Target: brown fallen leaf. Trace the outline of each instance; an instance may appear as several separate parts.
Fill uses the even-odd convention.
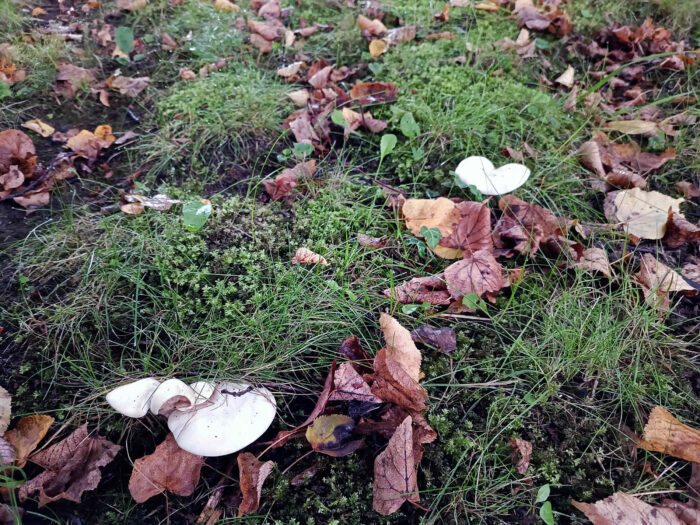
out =
[[[418,382],[421,376],[420,369],[422,357],[414,342],[409,331],[404,327],[393,317],[385,313],[381,313],[379,323],[385,337],[387,355],[394,359],[406,372],[414,381]]]
[[[69,63],[60,63],[56,79],[56,93],[66,98],[73,98],[76,93],[96,80],[95,71],[91,69],[85,69]]]
[[[484,202],[458,202],[454,207],[454,211],[450,216],[453,220],[456,213],[459,221],[452,225],[452,232],[442,237],[438,244],[442,246],[460,250],[464,254],[470,254],[482,250],[493,251],[493,243],[491,232],[490,210]]]
[[[380,36],[384,35],[387,31],[386,27],[381,21],[377,19],[371,20],[360,13],[357,18],[356,24],[361,31],[366,32],[370,35],[375,36]]]
[[[4,56],[0,56],[0,83],[4,83],[12,86],[15,83],[23,81],[26,77],[26,70],[17,69],[16,65],[11,61],[9,57]]]
[[[214,5],[215,10],[224,12],[228,12],[239,11],[240,7],[234,3],[229,0],[215,0]]]
[[[566,264],[571,268],[576,268],[594,273],[598,273],[607,277],[611,277],[612,268],[611,268],[606,251],[600,248],[593,247],[584,250],[582,259],[575,261],[570,261]]]
[[[625,134],[633,135],[654,133],[659,129],[656,122],[644,120],[635,119],[633,120],[626,120],[614,121],[605,123],[605,129],[616,131]]]
[[[686,525],[670,509],[652,506],[633,496],[622,492],[617,492],[609,497],[594,503],[583,503],[573,500],[572,505],[583,513],[592,521],[593,525]]]
[[[364,440],[351,440],[352,434],[355,427],[355,423],[353,419],[346,415],[336,414],[318,416],[312,424],[307,427],[305,436],[307,440],[311,445],[313,450],[334,457],[343,457],[352,453],[364,444]]]
[[[450,353],[457,349],[457,345],[456,334],[453,328],[449,327],[443,327],[437,328],[426,324],[420,326],[411,332],[411,336],[415,342],[419,342],[438,349],[444,353]]]
[[[0,175],[8,174],[13,166],[23,174],[25,178],[30,178],[35,170],[37,162],[36,152],[33,142],[26,134],[19,130],[11,129],[0,132]]]
[[[423,387],[410,376],[398,362],[388,355],[387,350],[383,348],[376,354],[373,366],[375,373],[371,378],[371,390],[374,395],[383,400],[417,412],[428,409],[426,405],[427,393]]]
[[[667,410],[660,406],[656,406],[651,412],[647,423],[644,429],[644,438],[637,445],[647,450],[666,454],[696,463],[700,463],[700,430],[691,427],[680,422]]]
[[[494,4],[490,3],[477,3],[474,7],[474,9],[478,10],[487,11],[499,11],[500,7]]]
[[[407,199],[403,205],[402,212],[408,229],[417,237],[423,237],[422,232],[423,227],[428,229],[437,228],[442,236],[440,242],[432,251],[438,256],[449,259],[456,259],[463,255],[462,250],[457,246],[469,241],[469,236],[465,239],[464,232],[452,238],[456,224],[461,222],[461,212],[464,208],[457,209],[457,205],[450,199],[442,197],[436,199]],[[475,225],[475,230],[479,238],[476,243],[482,242],[481,237],[483,222],[478,215],[474,213],[472,221]],[[442,238],[448,239],[447,241],[452,247],[442,245]]]
[[[382,103],[386,103],[395,101],[398,94],[398,90],[394,84],[389,82],[358,82],[351,88],[350,96],[355,102],[361,105],[368,105]]]
[[[178,446],[172,433],[169,433],[163,442],[157,446],[154,452],[135,461],[129,483],[129,492],[137,503],[142,503],[154,496],[167,491],[182,496],[190,496],[194,491],[199,481],[201,468],[204,463],[204,458],[183,450]]]
[[[280,41],[285,32],[285,28],[281,21],[276,19],[263,22],[250,19],[247,19],[247,23],[251,31],[269,42]]]
[[[668,309],[670,305],[669,297],[669,293],[682,293],[688,296],[693,296],[698,294],[698,290],[686,282],[681,275],[656,259],[649,253],[643,255],[640,265],[640,270],[636,275],[637,281],[641,284],[647,304],[653,307],[658,307],[664,310]]]
[[[38,119],[34,119],[26,122],[22,124],[22,128],[23,127],[30,130],[35,132],[43,137],[47,137],[51,135],[55,132],[55,128],[44,122]]]
[[[282,67],[277,70],[277,75],[283,78],[288,79],[298,78],[298,74],[300,70],[301,70],[305,63],[302,61],[296,61],[289,65]]]
[[[388,48],[388,43],[381,39],[375,39],[370,42],[369,47],[369,52],[372,57],[378,57],[384,53]]]
[[[263,484],[266,478],[267,478],[276,464],[272,461],[262,462],[258,461],[254,455],[248,452],[238,454],[237,460],[239,468],[240,480],[240,487],[243,495],[243,499],[239,507],[238,517],[257,511],[259,507]]]
[[[292,260],[292,264],[320,264],[323,266],[329,266],[329,264],[325,258],[318,254],[306,248],[298,248]]]
[[[309,92],[305,89],[301,89],[287,94],[287,95],[297,107],[302,107],[306,106],[310,96]]]
[[[329,400],[334,401],[347,401],[354,400],[369,403],[381,403],[382,400],[372,394],[370,386],[355,368],[353,363],[346,362],[339,365],[334,378],[335,389],[331,393]]]
[[[8,427],[11,419],[11,404],[12,398],[8,391],[0,386],[0,436],[4,435],[4,434]]]
[[[315,158],[298,164],[293,168],[286,168],[273,179],[267,179],[263,181],[263,185],[273,201],[278,201],[288,196],[297,185],[299,180],[311,178],[315,172],[316,168],[316,163]]]
[[[504,276],[504,272],[502,267],[488,250],[482,250],[466,256],[463,260],[456,262],[446,268],[444,274],[448,289],[453,299],[457,300],[468,294],[475,294],[480,297],[493,294],[510,285],[509,280]]]
[[[120,75],[116,77],[112,76],[107,79],[106,83],[109,88],[119,92],[120,94],[131,97],[135,97],[149,85],[150,81],[150,77],[139,77],[137,78]]]
[[[385,450],[375,459],[374,470],[373,505],[374,510],[383,515],[388,515],[398,510],[405,501],[416,503],[420,501],[418,493],[416,469],[414,465],[412,420],[409,415],[396,429]]]
[[[145,8],[148,3],[148,0],[117,0],[117,7],[125,10],[134,11]]]
[[[384,290],[385,297],[393,299],[402,304],[420,303],[427,302],[432,305],[449,305],[454,301],[451,292],[447,289],[447,285],[444,279],[444,273],[439,275],[413,278],[397,287]]]
[[[447,2],[441,12],[434,14],[433,19],[439,22],[445,23],[449,21],[450,15],[449,17],[450,11],[450,4],[448,3]]]
[[[196,80],[197,76],[195,72],[190,69],[186,67],[182,67],[179,71],[179,76],[181,80],[188,81],[192,81]]]
[[[399,43],[404,43],[409,42],[415,39],[416,37],[418,26],[413,25],[411,26],[403,26],[396,28],[394,28],[388,31],[384,40],[390,45],[395,45]]]
[[[553,81],[556,83],[566,87],[570,89],[573,87],[574,83],[575,70],[570,64],[565,71],[558,77]]]
[[[700,240],[700,226],[691,223],[685,219],[682,215],[669,210],[668,219],[666,226],[666,231],[662,240],[669,247],[675,249],[687,243],[693,243]]]
[[[512,450],[512,462],[516,465],[516,469],[519,474],[524,475],[529,467],[531,454],[533,449],[531,442],[518,438],[514,438],[509,441],[509,444]]]
[[[687,181],[676,182],[675,186],[679,192],[683,194],[686,199],[688,199],[700,197],[700,189],[694,183]]]
[[[93,437],[88,435],[87,424],[84,424],[61,441],[31,456],[30,461],[42,467],[46,470],[23,485],[18,492],[22,500],[35,493],[39,492],[39,506],[62,499],[80,503],[83,492],[95,489],[98,485],[102,476],[100,469],[110,463],[122,448],[101,436]]]
[[[314,463],[314,464],[307,468],[303,471],[292,478],[290,482],[290,486],[296,487],[303,486],[317,474],[319,466],[318,463]]]
[[[377,249],[380,249],[385,247],[388,241],[385,239],[378,237],[372,237],[358,232],[357,236],[357,240],[359,245],[365,247],[369,247]]]
[[[68,139],[65,146],[79,155],[86,158],[89,162],[94,163],[102,150],[108,148],[116,139],[111,133],[111,127],[105,125],[97,127],[94,133],[87,130],[82,130],[76,135]]]
[[[649,192],[636,188],[609,193],[607,199],[606,215],[609,220],[622,224],[627,233],[641,239],[660,239],[664,237],[669,216],[669,210],[680,215],[680,204],[685,200],[681,198],[676,199],[655,191]]]
[[[15,453],[15,466],[22,468],[26,463],[27,459],[44,437],[54,421],[54,417],[43,415],[31,415],[20,419],[12,430],[5,432],[3,438],[13,446]]]

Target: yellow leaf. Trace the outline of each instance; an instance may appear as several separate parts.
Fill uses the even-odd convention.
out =
[[[241,8],[229,0],[216,0],[214,4],[215,10],[220,11],[228,12],[239,11]]]
[[[629,120],[625,121],[621,121],[609,122],[605,124],[605,128],[627,134],[637,135],[638,134],[646,134],[655,132],[658,128],[657,124],[654,122],[642,120]]]
[[[55,132],[55,128],[44,122],[38,119],[34,119],[26,122],[22,124],[22,128],[23,127],[30,130],[35,132],[43,137],[47,137],[51,135]]]
[[[377,39],[370,42],[369,47],[369,52],[373,57],[377,57],[384,53],[387,49],[387,45],[385,41],[380,39]]]

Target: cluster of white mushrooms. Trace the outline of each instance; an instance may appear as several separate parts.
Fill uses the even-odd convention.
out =
[[[149,412],[167,417],[167,423],[179,447],[193,454],[210,457],[227,455],[242,449],[259,438],[271,424],[276,414],[276,402],[274,397],[265,387],[257,387],[244,383],[223,382],[219,383],[200,381],[189,385],[178,379],[159,380],[154,378],[146,378],[118,387],[107,394],[106,400],[116,411],[128,417],[137,418],[143,417]]]
[[[530,175],[530,171],[526,166],[516,163],[507,164],[496,169],[492,162],[487,158],[479,156],[470,156],[461,161],[455,170],[458,177],[465,185],[473,186],[484,195],[500,195],[509,193],[521,186],[527,181]]]

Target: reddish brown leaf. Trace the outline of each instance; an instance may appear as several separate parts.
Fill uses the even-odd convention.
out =
[[[279,41],[284,34],[285,29],[283,24],[278,20],[271,20],[264,22],[248,19],[247,23],[253,34],[257,34],[264,39],[270,42]]]
[[[388,355],[387,350],[383,348],[377,353],[373,365],[375,373],[372,377],[371,390],[374,395],[384,400],[406,408],[410,410],[419,412],[426,409],[427,393],[423,387],[414,380],[410,376],[398,362]]]
[[[375,459],[374,472],[373,505],[374,510],[383,515],[388,515],[398,510],[406,500],[417,504],[419,500],[416,471],[414,464],[412,419],[409,415],[397,428],[384,451]]]
[[[292,478],[290,485],[294,487],[304,486],[308,481],[314,477],[318,471],[319,463],[315,463],[303,471]]]
[[[446,247],[460,249],[467,255],[482,250],[493,251],[493,242],[491,234],[491,229],[490,212],[488,207],[485,203],[471,202],[460,202],[455,205],[455,210],[459,217],[458,222],[453,225],[453,229],[451,234],[440,239],[439,244]]]
[[[418,303],[427,302],[433,305],[449,305],[453,300],[451,292],[447,289],[447,285],[444,279],[444,274],[440,274],[436,276],[417,277],[410,280],[397,287],[384,290],[385,297],[392,298],[398,302],[404,304]]]
[[[356,102],[362,105],[368,105],[382,103],[386,103],[395,101],[399,91],[393,83],[375,82],[357,82],[352,88],[350,94],[351,98]]]
[[[691,182],[686,181],[682,181],[675,184],[678,191],[682,193],[686,199],[688,199],[700,197],[700,189],[696,185]]]
[[[29,481],[19,489],[21,499],[39,491],[39,506],[62,499],[80,503],[82,492],[95,489],[101,480],[100,468],[110,463],[122,447],[117,445],[102,437],[88,436],[87,423],[77,429],[65,439],[30,457],[30,461],[46,469],[43,473]]]
[[[15,466],[22,468],[26,463],[27,459],[44,437],[54,421],[53,417],[45,415],[31,415],[23,418],[18,421],[14,429],[7,431],[3,437],[14,448],[15,462]]]
[[[32,141],[26,134],[19,130],[14,129],[11,129],[0,132],[0,176],[7,175],[13,167],[23,174],[24,178],[30,178],[35,171],[37,160],[35,148]],[[18,187],[13,185],[17,177],[17,171],[12,170],[16,173],[6,178],[4,187],[7,189]],[[2,188],[2,183],[0,183],[0,191]]]
[[[451,295],[454,299],[459,299],[468,294],[475,294],[481,297],[485,294],[496,293],[505,287],[509,287],[509,281],[505,278],[503,268],[488,250],[481,250],[465,257],[466,258],[455,263],[445,269],[445,280]]]
[[[243,500],[240,505],[238,515],[239,517],[256,511],[259,507],[263,484],[266,478],[267,478],[276,464],[272,461],[268,461],[264,463],[257,460],[255,456],[248,452],[238,454],[237,460],[239,468],[240,480],[240,487],[243,494]]]
[[[357,233],[357,239],[359,246],[369,247],[377,249],[380,249],[385,247],[387,243],[387,240],[382,238],[376,237],[372,237],[361,233]]]
[[[456,334],[453,328],[449,327],[443,327],[437,328],[426,324],[420,326],[411,332],[413,340],[436,348],[445,353],[450,353],[457,349],[457,345]]]
[[[381,313],[379,323],[385,337],[387,354],[399,364],[413,380],[417,382],[420,378],[420,368],[422,357],[411,337],[410,332],[404,327],[393,317],[385,313]]]
[[[700,226],[695,225],[686,220],[681,214],[673,212],[673,210],[669,210],[668,221],[666,224],[666,231],[662,240],[667,245],[671,248],[677,248],[686,243],[696,242],[700,240]]]
[[[204,462],[204,458],[185,451],[178,446],[172,433],[169,433],[161,444],[157,446],[153,453],[135,461],[129,483],[129,491],[136,502],[142,503],[154,496],[166,491],[183,496],[188,496],[193,493],[199,481],[201,468]]]
[[[529,467],[533,447],[531,442],[517,438],[509,440],[509,444],[512,450],[512,462],[516,465],[516,469],[519,474],[524,475]]]
[[[96,80],[95,71],[91,69],[85,69],[69,63],[60,63],[56,79],[56,93],[66,98],[72,98],[80,90]]]
[[[433,18],[437,21],[440,22],[445,23],[449,21],[450,8],[450,4],[448,3],[447,2],[441,12],[435,14]]]
[[[109,88],[117,91],[121,94],[131,97],[135,97],[149,85],[150,81],[150,77],[139,77],[137,78],[120,75],[116,77],[111,77],[107,79],[106,83]]]
[[[355,369],[352,363],[347,362],[341,364],[336,371],[334,380],[335,388],[331,394],[329,400],[334,401],[346,401],[353,400],[371,403],[380,403],[383,401],[372,394],[370,386],[364,379]]]
[[[355,336],[350,336],[345,339],[338,350],[339,354],[347,359],[352,361],[367,362],[372,360],[371,356],[363,349],[358,338]]]
[[[280,200],[289,195],[293,188],[297,186],[299,180],[303,178],[308,178],[312,177],[316,169],[316,161],[313,159],[308,161],[297,164],[294,168],[290,168],[285,169],[272,180],[268,179],[263,181],[264,186],[271,199],[276,201]]]

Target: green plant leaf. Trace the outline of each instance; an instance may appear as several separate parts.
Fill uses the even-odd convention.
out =
[[[301,143],[296,142],[298,143],[294,143],[294,147],[293,152],[294,156],[298,158],[302,158],[313,153],[315,147],[311,144]]]
[[[551,502],[547,501],[541,506],[539,514],[542,520],[548,525],[555,525],[552,507]]]
[[[410,246],[414,245],[416,246],[421,257],[425,257],[427,251],[427,247],[426,243],[419,239],[415,237],[409,236],[405,236],[404,241],[406,246]]]
[[[380,159],[382,159],[391,153],[395,147],[397,143],[397,137],[392,134],[386,134],[382,136],[380,144]]]
[[[331,120],[337,125],[343,127],[348,127],[348,124],[341,112],[340,110],[334,110],[331,114]]]
[[[421,235],[425,238],[426,242],[430,248],[434,250],[437,246],[442,237],[442,235],[438,228],[428,228],[423,225],[420,231]]]
[[[419,309],[421,305],[417,304],[404,304],[401,308],[402,313],[406,315],[409,315],[415,312]]]
[[[7,97],[11,96],[12,93],[9,85],[4,83],[5,82],[0,82],[0,100],[1,100]]]
[[[115,41],[119,49],[124,53],[128,55],[134,50],[134,35],[132,29],[129,27],[121,26],[116,28],[115,33]]]
[[[477,294],[473,293],[469,293],[464,295],[462,299],[462,303],[465,307],[470,308],[475,308],[484,311],[486,310],[486,304]]]
[[[198,231],[203,227],[212,212],[212,207],[210,203],[197,200],[187,201],[183,206],[183,221],[186,228],[191,231]]]
[[[550,494],[550,488],[549,484],[545,484],[538,489],[538,492],[536,498],[535,503],[539,503],[543,502],[547,500]]]
[[[400,121],[400,129],[405,136],[412,139],[416,137],[420,134],[420,128],[418,124],[415,120],[413,114],[407,111],[402,117]]]

